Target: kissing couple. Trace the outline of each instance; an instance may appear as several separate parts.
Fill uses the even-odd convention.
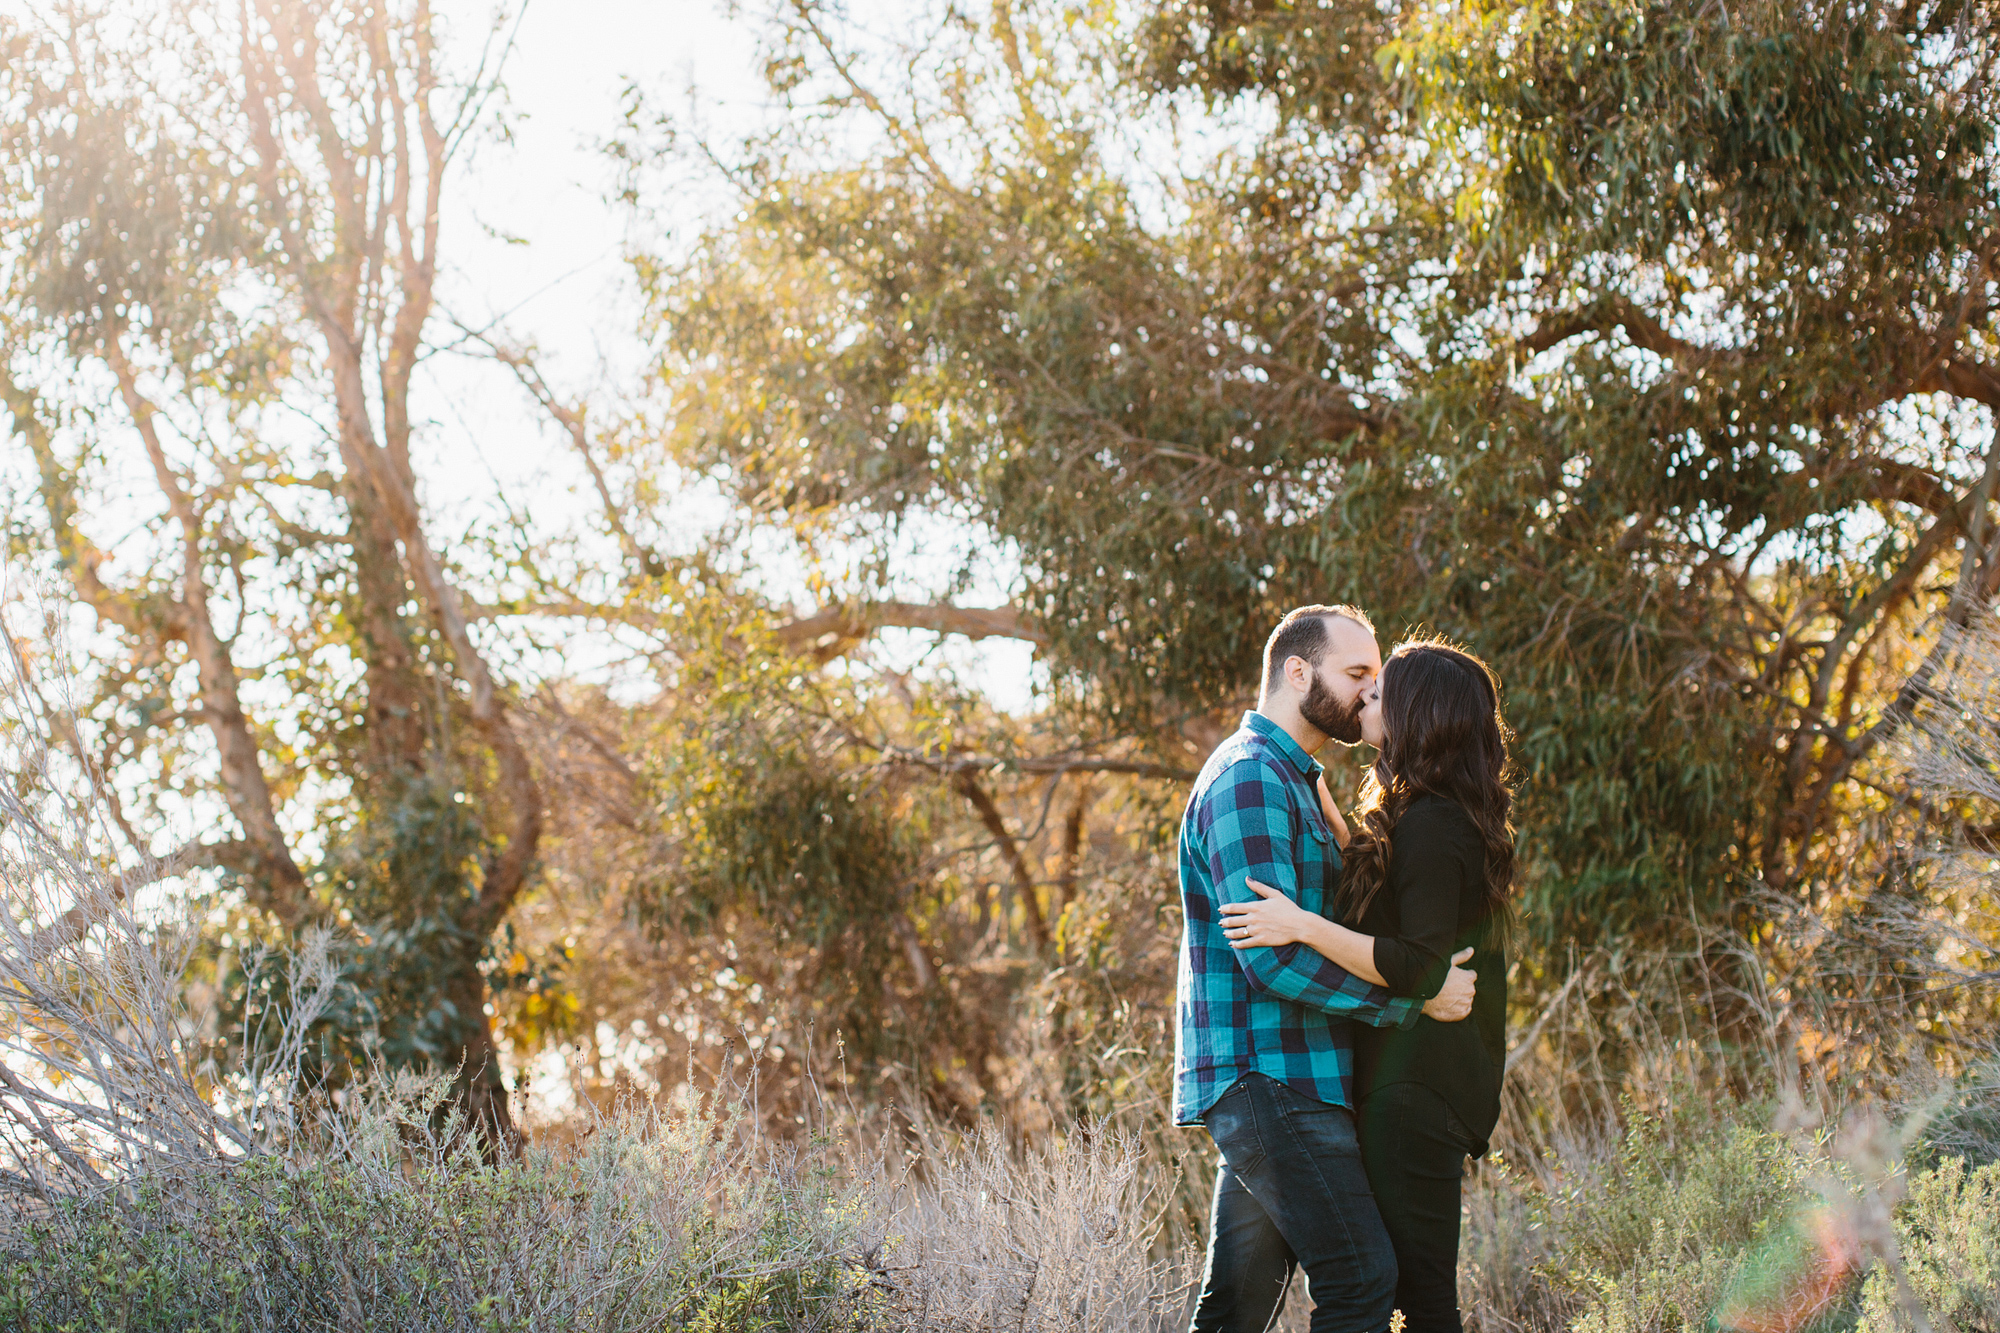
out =
[[[1178,849],[1185,928],[1178,968],[1174,1122],[1206,1128],[1220,1153],[1204,1277],[1192,1326],[1194,1333],[1264,1333],[1277,1314],[1295,1268],[1304,1268],[1313,1302],[1312,1333],[1384,1333],[1400,1308],[1406,1333],[1459,1333],[1456,1266],[1464,1158],[1483,1155],[1498,1114],[1505,1055],[1506,938],[1515,865],[1504,725],[1494,676],[1480,659],[1436,639],[1409,639],[1383,660],[1371,621],[1355,607],[1316,605],[1290,611],[1267,640],[1257,707],[1204,764],[1184,814]],[[1329,741],[1375,747],[1352,835],[1313,756]]]

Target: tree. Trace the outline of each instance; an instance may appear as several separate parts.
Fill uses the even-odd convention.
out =
[[[1473,145],[1458,162],[1463,302],[1512,335],[1518,359],[1546,358],[1541,387],[1584,448],[1582,494],[1624,516],[1623,543],[1641,571],[1701,589],[1709,614],[1675,636],[1701,655],[1700,671],[1756,704],[1768,787],[1743,830],[1743,864],[1777,889],[1840,880],[1842,866],[1866,854],[1854,816],[1886,795],[1871,756],[1909,715],[1938,659],[1908,660],[1911,639],[1931,615],[1960,627],[2000,589],[1991,411],[2000,406],[1994,356],[1993,17],[1974,6],[1756,6],[1711,14],[1693,6],[1631,5],[1526,12],[1528,40],[1511,50],[1495,28],[1415,25],[1383,53],[1433,140]]]
[[[902,672],[861,641],[825,656],[828,617],[789,618],[734,580],[694,561],[663,561],[669,575],[628,595],[621,612],[660,625],[640,667],[655,688],[635,703],[583,682],[560,682],[537,697],[539,755],[553,797],[544,886],[517,918],[523,941],[562,944],[576,960],[564,979],[565,1016],[531,995],[502,1007],[518,1051],[556,1024],[573,1053],[568,1076],[577,1095],[603,1101],[636,1090],[755,1082],[763,1114],[782,1132],[820,1109],[821,1095],[898,1103],[967,1127],[994,1111],[1027,1128],[1131,1100],[1085,1072],[1100,1062],[1123,1066],[1160,1039],[1159,942],[1152,906],[1165,885],[1154,845],[1160,776],[1184,781],[1190,773],[1113,754],[1065,752],[1041,720],[1011,718],[950,678]],[[1112,1005],[1077,1002],[1110,991]]]
[[[80,6],[5,28],[4,230],[9,316],[0,390],[34,464],[39,510],[10,505],[13,549],[58,565],[113,645],[81,744],[106,771],[145,770],[155,787],[213,799],[225,833],[168,853],[173,868],[218,867],[248,910],[236,933],[281,938],[314,923],[353,923],[352,971],[390,1059],[458,1066],[466,1111],[496,1145],[514,1134],[488,1016],[488,947],[533,871],[544,805],[507,688],[469,618],[461,571],[428,531],[414,461],[422,446],[413,399],[436,310],[441,199],[454,161],[481,126],[503,41],[463,78],[444,67],[426,0],[395,6],[264,1],[104,13]],[[153,487],[151,503],[123,490],[139,474]],[[125,833],[140,843],[151,821],[135,812]],[[107,533],[136,526],[141,535],[109,549]]]
[[[1999,570],[1990,421],[1991,25],[1983,10],[1944,6],[1418,6],[1168,3],[1128,26],[1002,1],[944,23],[930,47],[878,60],[822,6],[796,0],[774,36],[773,70],[797,115],[742,163],[742,208],[685,267],[659,269],[654,294],[676,400],[671,456],[715,475],[769,522],[880,553],[927,515],[954,514],[1021,558],[1013,612],[1042,637],[1065,724],[1101,743],[1126,736],[1186,765],[1202,748],[1173,722],[1246,693],[1264,630],[1287,605],[1343,598],[1465,640],[1497,664],[1519,735],[1531,919],[1544,946],[1654,931],[1687,914],[1736,912],[1753,882],[1807,894],[1866,891],[1902,829],[1933,819],[1872,756],[1924,683],[1921,627],[1990,599]],[[1146,176],[1135,121],[1163,139],[1189,96],[1226,124],[1258,107],[1270,126],[1193,173]],[[874,594],[862,562],[848,589],[863,604]]]
[[[491,1063],[490,1003],[520,1052],[563,1031],[594,1048],[593,1090],[648,1062],[730,1073],[746,1037],[796,1113],[835,1071],[968,1123],[986,1106],[1111,1109],[1160,1072],[1172,938],[1170,836],[1181,788],[1251,696],[1263,634],[1290,605],[1340,599],[1463,639],[1498,666],[1518,738],[1531,948],[1516,995],[1552,988],[1568,945],[1659,946],[1702,924],[1924,890],[1904,850],[1938,832],[1994,843],[1973,810],[1911,790],[1885,752],[1940,670],[1927,625],[1968,625],[2000,581],[1993,366],[1991,18],[1977,7],[1634,4],[1437,7],[1176,0],[1123,12],[1006,1],[945,8],[917,46],[884,45],[815,0],[788,0],[771,31],[769,74],[787,115],[741,151],[703,144],[741,193],[689,255],[643,256],[660,410],[608,424],[543,380],[530,348],[472,333],[572,442],[602,503],[612,574],[436,547],[419,500],[414,393],[435,305],[438,193],[493,80],[439,72],[428,12],[293,6],[190,12],[140,44],[98,17],[9,32],[7,398],[39,482],[12,540],[63,569],[115,644],[81,748],[213,800],[234,828],[166,858],[225,871],[253,936],[351,918],[351,972],[393,1058]],[[885,650],[889,629],[1033,644],[1048,687],[1025,717]],[[502,651],[551,618],[616,625],[651,693],[501,677]],[[736,505],[705,547],[671,555],[651,506],[692,473]],[[479,1118],[505,1137],[505,1107],[484,1075],[466,1089]],[[161,497],[143,512],[116,497],[129,458]],[[634,196],[661,162],[634,113]],[[121,521],[150,534],[146,559],[104,553]],[[970,593],[992,564],[1014,571],[1002,605]],[[803,574],[790,590],[757,567],[775,549]],[[575,968],[567,994],[544,985],[553,957]]]

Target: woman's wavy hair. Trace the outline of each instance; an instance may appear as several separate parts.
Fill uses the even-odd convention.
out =
[[[1381,671],[1380,684],[1384,744],[1362,787],[1358,830],[1344,857],[1346,865],[1337,900],[1338,911],[1350,923],[1359,921],[1387,880],[1393,829],[1416,797],[1427,793],[1455,801],[1469,814],[1484,844],[1488,914],[1503,930],[1511,920],[1509,908],[1515,872],[1514,830],[1510,822],[1508,731],[1500,712],[1497,681],[1484,661],[1438,638],[1406,639],[1395,647]]]

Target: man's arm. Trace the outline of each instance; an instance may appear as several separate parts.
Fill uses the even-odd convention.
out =
[[[1298,867],[1290,857],[1299,819],[1283,779],[1261,762],[1245,759],[1226,770],[1210,788],[1200,813],[1211,878],[1219,903],[1258,901],[1248,882],[1252,877],[1298,900]],[[1350,974],[1313,950],[1294,943],[1274,948],[1252,948],[1233,951],[1250,987],[1260,992],[1291,1000],[1334,1016],[1358,1020],[1380,1027],[1405,1027],[1416,1021],[1422,1002],[1395,996]]]

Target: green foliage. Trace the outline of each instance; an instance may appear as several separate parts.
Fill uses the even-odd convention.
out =
[[[452,1069],[474,1034],[486,996],[524,990],[559,1004],[562,959],[545,955],[530,959],[518,949],[511,925],[488,937],[469,932],[466,922],[476,919],[481,857],[489,842],[462,790],[450,783],[420,776],[402,783],[386,806],[366,811],[330,832],[337,840],[319,867],[316,887],[331,913],[341,914],[353,927],[332,939],[330,955],[339,975],[333,995],[310,1028],[301,1074],[312,1087],[331,1090],[348,1086],[375,1069]],[[290,941],[253,939],[220,953],[216,984],[218,1029],[228,1035],[215,1052],[220,1064],[262,1054],[279,1029],[274,1019],[291,1003],[281,958]]]
[[[1948,6],[1823,8],[1755,3],[1739,6],[1726,18],[1695,6],[1643,1],[1592,5],[1475,6],[1423,15],[1376,53],[1412,107],[1444,133],[1467,130],[1480,136],[1480,172],[1460,178],[1457,217],[1533,229],[1560,265],[1612,249],[1646,260],[1708,265],[1725,256],[1749,261],[1743,272],[1695,277],[1745,288],[1768,284],[1786,291],[1791,305],[1764,311],[1767,330],[1783,326],[1803,311],[1940,279],[1923,259],[1976,241],[1977,220],[1992,204],[1979,164],[1991,138],[1981,104],[1939,99],[1937,79],[1951,58],[1927,27],[1952,21]],[[1810,286],[1795,281],[1805,268],[1815,270]]]
[[[1053,60],[1019,86],[1020,118],[939,117],[926,133],[981,145],[959,182],[903,151],[832,170],[786,140],[756,164],[744,210],[687,269],[653,273],[681,407],[670,445],[772,522],[881,542],[924,511],[970,520],[1023,561],[1017,603],[1046,635],[1059,715],[1084,733],[1139,736],[1176,755],[1175,720],[1246,695],[1264,632],[1285,608],[1309,600],[1357,600],[1391,628],[1422,624],[1463,639],[1499,666],[1521,742],[1533,922],[1545,941],[1647,930],[1670,911],[1723,909],[1748,874],[1789,875],[1804,801],[1821,818],[1823,775],[1785,767],[1823,742],[1755,683],[1767,668],[1745,591],[1782,603],[1811,590],[1844,615],[1878,616],[1922,530],[1890,501],[1878,552],[1854,561],[1843,524],[1873,502],[1862,473],[1794,445],[1833,430],[1836,405],[1797,388],[1853,378],[1853,337],[1814,362],[1794,313],[1772,314],[1771,346],[1718,385],[1719,355],[1648,361],[1605,341],[1575,344],[1529,375],[1522,335],[1637,296],[1670,251],[1667,303],[1716,300],[1762,319],[1769,277],[1741,276],[1730,246],[1766,253],[1724,228],[1694,257],[1663,215],[1644,237],[1502,191],[1477,247],[1433,181],[1473,181],[1502,150],[1477,147],[1513,109],[1444,62],[1556,60],[1562,42],[1611,58],[1552,19],[1527,31],[1360,7],[1165,5],[1140,24],[1143,87],[1270,99],[1280,124],[1266,140],[1175,187],[1173,225],[1153,224],[1110,154],[1124,93]],[[1648,70],[1604,134],[1653,134],[1648,98],[1679,105],[1689,40],[1713,43],[1730,79],[1752,79],[1768,52],[1732,42],[1692,11],[1646,33]],[[939,54],[935,79],[990,77],[997,52],[970,39]],[[1978,198],[1960,189],[1953,228],[1909,231],[1910,247],[1957,245]],[[1614,145],[1656,187],[1677,169],[1641,142]],[[1783,578],[1755,591],[1743,571],[1776,548]],[[1731,189],[1795,194],[1796,181],[1735,173]],[[1820,303],[1851,324],[1862,296],[1845,288]],[[1787,282],[1829,258],[1785,251]],[[1830,183],[1802,207],[1847,208]],[[1687,133],[1735,134],[1713,115]],[[1885,85],[1867,115],[1904,96]],[[1068,42],[1121,41],[1112,27]]]
[[[1391,628],[1421,624],[1465,640],[1498,666],[1520,738],[1529,920],[1543,941],[1621,937],[1679,915],[1725,912],[1747,884],[1855,874],[1826,841],[1871,800],[1856,782],[1882,702],[1907,667],[1905,635],[1940,603],[1920,590],[1955,533],[1954,495],[1976,483],[1984,458],[1899,405],[1918,389],[1988,392],[1939,368],[1988,346],[1983,316],[1964,327],[1959,351],[1907,334],[1912,307],[1959,319],[1981,230],[1994,215],[1986,94],[1959,87],[1930,10],[1843,11],[1820,21],[1789,5],[1293,6],[1174,2],[1141,13],[1136,30],[1056,24],[1028,5],[942,46],[896,95],[973,79],[1012,83],[1017,102],[941,101],[921,142],[967,148],[949,173],[908,137],[868,159],[827,166],[811,137],[779,135],[750,169],[743,210],[687,268],[651,270],[681,408],[670,445],[772,522],[886,543],[913,514],[950,512],[1021,555],[1017,601],[1045,634],[1060,714],[1087,733],[1140,736],[1175,752],[1174,720],[1247,693],[1266,627],[1297,602],[1353,599]],[[1172,222],[1151,221],[1116,153],[1132,97],[1193,91],[1218,110],[1253,99],[1275,111],[1275,129],[1197,178],[1172,181]],[[999,72],[1019,41],[1076,55]]]
[[[1755,1126],[1761,1108],[1741,1108],[1749,1114],[1721,1114],[1692,1100],[1697,1090],[1690,1088],[1673,1121],[1633,1112],[1615,1160],[1604,1178],[1574,1184],[1560,1202],[1575,1236],[1571,1253],[1579,1273],[1602,1273],[1641,1255],[1678,1256],[1710,1244],[1734,1252],[1762,1239],[1774,1217],[1799,1199],[1808,1162],[1794,1141]]]
[[[1908,1201],[1895,1224],[1910,1290],[1936,1328],[1981,1329],[2000,1324],[2000,1162],[1977,1167],[1952,1157],[1913,1181]],[[1898,1302],[1895,1276],[1883,1270],[1869,1276],[1863,1294],[1862,1327],[1872,1333],[1886,1333],[1909,1326]]]
[[[477,1015],[458,1011],[467,994],[483,999],[483,986],[456,974],[500,946],[468,925],[476,920],[481,860],[488,838],[462,788],[441,775],[411,779],[387,801],[346,828],[323,873],[338,886],[336,900],[353,919],[359,937],[347,966],[362,981],[379,1016],[376,1026],[381,1058],[394,1067],[434,1065],[464,1049]]]
[[[0,1256],[0,1320],[27,1333],[185,1333],[189,1330],[333,1330],[360,1327],[506,1333],[548,1327],[827,1330],[854,1326],[866,1292],[844,1251],[858,1218],[840,1191],[852,1185],[834,1172],[791,1176],[775,1162],[754,1170],[717,1137],[730,1127],[700,1117],[673,1123],[612,1125],[573,1155],[532,1152],[522,1161],[486,1168],[466,1152],[413,1154],[381,1124],[339,1153],[257,1161],[139,1185],[133,1195],[71,1202],[17,1230]]]
[[[1617,1158],[1601,1176],[1575,1182],[1549,1207],[1562,1214],[1564,1246],[1547,1264],[1557,1283],[1582,1301],[1577,1329],[1598,1333],[1704,1329],[1727,1297],[1763,1279],[1781,1287],[1810,1257],[1810,1242],[1788,1226],[1808,1199],[1807,1176],[1812,1164],[1796,1142],[1755,1125],[1761,1114],[1738,1117],[1690,1102],[1676,1123],[1633,1115]]]
[[[888,767],[856,768],[842,758],[871,726],[867,691],[821,675],[754,631],[757,608],[718,579],[714,587],[681,593],[689,615],[709,622],[687,638],[672,706],[656,713],[641,752],[645,834],[670,853],[644,878],[634,905],[641,920],[654,928],[710,929],[734,913],[751,912],[771,926],[779,943],[839,952],[858,923],[907,906],[924,844],[925,814]]]
[[[897,794],[816,754],[808,737],[784,734],[784,722],[739,714],[713,718],[661,763],[656,780],[662,834],[674,844],[680,858],[669,892],[643,900],[642,913],[676,914],[682,927],[709,924],[732,908],[749,908],[773,925],[783,939],[820,948],[836,947],[855,921],[900,909],[907,900],[921,845],[907,819],[899,819]]]

